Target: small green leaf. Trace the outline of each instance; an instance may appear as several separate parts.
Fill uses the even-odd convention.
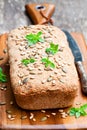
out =
[[[80,112],[76,112],[75,114],[76,118],[79,118],[81,116]]]
[[[0,66],[0,82],[3,82],[1,83],[6,82],[7,82],[7,80],[6,76],[3,72],[2,68]]]
[[[21,62],[26,66],[31,63],[34,63],[35,61],[35,59],[31,58],[29,59],[22,59]]]
[[[46,48],[45,52],[46,50],[46,53],[54,55],[54,54],[58,52],[58,44],[50,43],[50,47],[48,48]]]
[[[32,33],[28,35],[25,36],[25,37],[28,42],[29,47],[30,46],[36,44],[38,42],[44,42],[44,38],[43,40],[41,36],[42,34],[41,30],[40,32],[39,32],[36,34],[32,34]]]
[[[81,109],[87,109],[87,104],[83,104],[85,105],[81,106]]]
[[[71,116],[75,116],[77,118],[81,116],[86,116],[87,114],[85,110],[86,108],[87,110],[87,104],[85,104],[83,105],[78,108],[71,108],[69,112],[70,117]]]
[[[51,61],[50,61],[48,57],[44,58],[43,57],[41,61],[45,64],[45,67],[48,67],[55,68],[55,64]]]

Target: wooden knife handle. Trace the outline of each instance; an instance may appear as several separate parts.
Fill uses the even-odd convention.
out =
[[[87,75],[84,69],[82,62],[78,61],[76,64],[77,69],[80,75],[81,80],[81,84],[83,93],[85,93],[87,96]]]
[[[41,4],[36,4],[32,3],[34,4],[29,4],[25,5],[26,10],[31,19],[34,24],[43,24],[47,23],[52,19],[50,19],[55,9],[55,5],[53,4],[45,4],[47,3]]]
[[[7,33],[0,35],[0,67],[2,65],[3,66],[6,62],[7,64],[8,58],[7,47],[6,42],[8,35]],[[1,59],[2,57],[2,61]]]

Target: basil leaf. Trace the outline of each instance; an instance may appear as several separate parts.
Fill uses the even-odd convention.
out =
[[[50,61],[48,57],[44,58],[43,57],[41,61],[45,64],[45,67],[48,67],[55,68],[55,64],[51,61]]]
[[[81,116],[80,112],[76,112],[75,114],[76,118],[79,118]]]
[[[3,72],[2,68],[0,66],[0,82],[5,83],[3,82],[7,82],[7,80],[6,76]]]
[[[81,116],[86,116],[87,114],[87,112],[84,110],[87,109],[87,104],[85,104],[83,105],[78,108],[71,108],[69,112],[70,117],[71,116],[75,116],[77,118]]]
[[[42,34],[41,30],[40,32],[39,32],[36,34],[31,33],[31,34],[25,36],[25,37],[28,42],[28,46],[30,46],[36,44],[38,42],[44,42],[44,38],[43,40],[41,36]]]
[[[22,59],[21,62],[26,66],[31,63],[34,63],[35,61],[35,59],[31,58],[29,59]]]
[[[49,48],[45,48],[47,49],[45,50],[47,54],[48,53],[49,55],[49,53],[53,55],[58,52],[58,45],[59,47],[58,43],[57,45],[53,43],[50,43],[50,47]]]

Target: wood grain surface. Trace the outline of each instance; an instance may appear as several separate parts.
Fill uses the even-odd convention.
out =
[[[5,86],[6,84],[7,88],[6,90],[2,90],[1,87],[4,84],[1,84],[0,85],[0,103],[4,102],[4,105],[0,105],[0,129],[5,130],[37,130],[41,129],[45,130],[50,129],[60,129],[58,130],[65,129],[69,130],[72,129],[72,130],[83,129],[83,130],[87,129],[87,116],[83,117],[81,117],[77,119],[74,117],[67,116],[66,118],[62,118],[60,113],[58,110],[58,109],[42,111],[27,111],[22,109],[18,107],[15,101],[14,96],[11,89],[9,74],[9,65],[7,64],[8,58],[8,54],[3,54],[3,49],[6,49],[6,42],[7,34],[5,34],[0,36],[0,56],[3,56],[4,58],[5,59],[0,61],[0,67],[2,63],[2,66],[5,74],[6,72],[8,79],[8,83],[4,83]],[[84,38],[82,34],[78,33],[72,33],[73,36],[76,40],[79,45],[82,52],[84,58],[84,62],[83,63],[85,67],[87,73],[87,46],[86,46]],[[83,104],[86,103],[87,103],[87,96],[83,95],[81,91],[81,86],[78,91],[77,96],[74,102],[73,106],[78,107]],[[63,112],[66,112],[71,108],[62,109],[65,111]],[[32,117],[32,113],[34,117],[33,119]],[[46,116],[49,115],[48,117]]]

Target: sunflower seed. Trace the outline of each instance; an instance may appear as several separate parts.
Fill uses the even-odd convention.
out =
[[[65,119],[67,117],[64,115],[60,116]]]
[[[10,110],[6,110],[7,115],[8,114],[11,114],[13,112]]]
[[[41,121],[46,121],[47,119],[46,115],[45,117],[43,117],[42,116]]]
[[[47,114],[46,117],[49,118],[51,116]]]
[[[47,112],[45,110],[41,110],[42,114],[43,113]]]
[[[13,105],[14,104],[13,101],[10,101],[10,105]]]
[[[61,109],[57,110],[61,113],[63,112],[63,109]]]
[[[62,71],[65,73],[67,73],[66,67],[65,69],[63,66]]]
[[[24,78],[22,82],[24,84],[26,84],[27,83],[29,78]]]
[[[8,119],[11,119],[12,115],[11,117],[11,114],[9,114],[7,115]]]
[[[30,113],[30,119],[33,119],[34,118],[34,114],[32,113]]]
[[[54,116],[57,114],[55,113],[50,113]]]
[[[20,120],[21,118],[23,120],[27,118],[27,115],[23,115],[25,116],[21,116]]]
[[[36,121],[36,119],[34,118],[31,120]]]
[[[62,83],[63,83],[65,82],[61,79],[58,80]]]
[[[4,53],[6,54],[7,53],[7,49],[4,49],[3,52]]]
[[[31,75],[35,75],[36,73],[32,71],[33,72],[30,72]]]
[[[51,78],[50,76],[47,80],[47,82],[49,82],[53,80],[52,76]]]
[[[0,85],[0,89],[3,90],[7,90],[7,87],[4,83],[1,87]]]
[[[12,117],[10,119],[11,121],[15,119],[16,118]]]
[[[0,105],[6,105],[6,102],[0,102]]]

